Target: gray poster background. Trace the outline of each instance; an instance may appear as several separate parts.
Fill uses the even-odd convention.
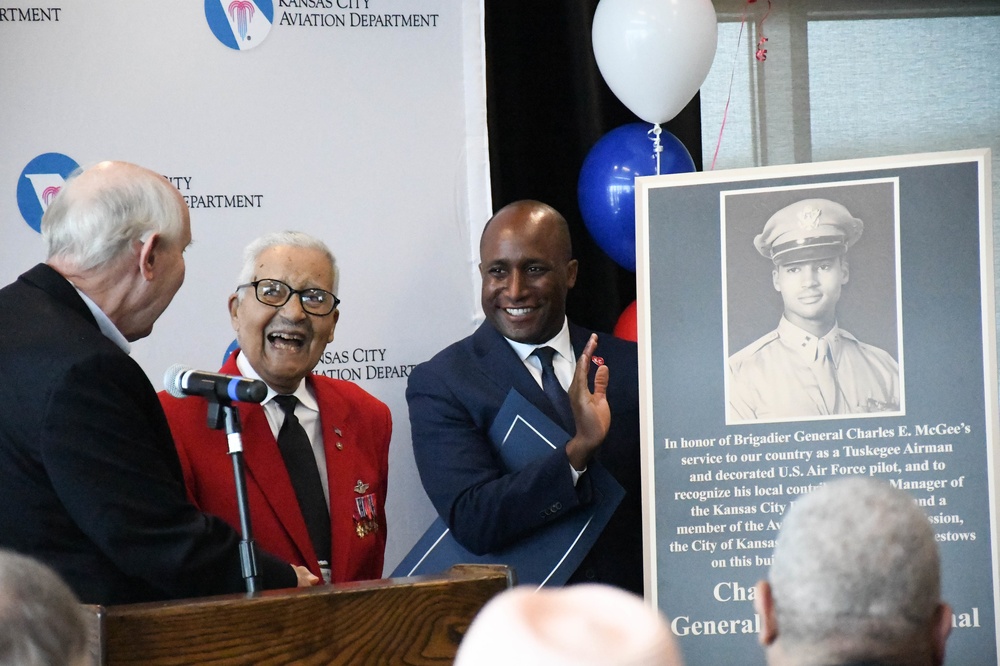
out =
[[[948,643],[948,664],[996,664],[997,645],[988,447],[996,440],[996,349],[984,347],[984,321],[993,327],[992,297],[984,291],[981,267],[992,267],[990,235],[980,202],[984,163],[981,153],[963,160],[944,153],[938,165],[927,160],[861,160],[823,165],[746,170],[726,181],[726,172],[678,177],[649,177],[639,184],[639,261],[640,325],[640,351],[646,374],[643,390],[644,466],[650,507],[647,534],[656,533],[647,553],[647,571],[656,571],[648,589],[657,606],[672,620],[689,666],[725,663],[764,664],[750,594],[755,582],[764,576],[782,510],[804,489],[833,478],[831,463],[863,465],[865,472],[898,483],[944,483],[943,489],[908,489],[934,519],[943,561],[943,597],[954,607],[958,624]],[[890,301],[882,321],[862,308],[852,325],[861,339],[877,335],[860,327],[883,328],[887,348],[901,328],[905,357],[906,413],[900,416],[846,418],[833,421],[726,425],[724,383],[726,332],[723,323],[721,192],[886,179],[899,179],[901,321],[895,322],[894,296],[869,297]],[[890,456],[847,456],[848,448],[934,446],[951,451]],[[725,494],[730,496],[700,500],[678,497],[677,492]],[[784,443],[735,444],[753,437],[788,438]],[[810,462],[765,459],[793,454],[814,456]],[[709,446],[666,448],[666,442],[682,443],[701,440]],[[841,459],[816,461],[819,450],[844,454]],[[773,477],[733,480],[725,475],[764,473]],[[754,507],[751,515],[725,515],[735,507]],[[795,439],[839,435],[844,439],[804,442]],[[714,530],[706,534],[680,534],[685,527]],[[895,267],[882,265],[882,275],[895,274]],[[852,289],[858,290],[857,275],[852,264]],[[882,261],[891,264],[896,256],[883,253]],[[895,290],[895,278],[882,287]],[[893,248],[884,242],[870,247]]]

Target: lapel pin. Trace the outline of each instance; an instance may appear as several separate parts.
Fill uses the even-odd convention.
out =
[[[369,488],[369,484],[365,483],[359,479],[354,487],[354,491],[359,494],[365,493]]]

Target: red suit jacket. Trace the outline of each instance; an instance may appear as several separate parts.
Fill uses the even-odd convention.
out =
[[[329,481],[331,527],[332,579],[334,583],[381,578],[387,532],[384,508],[387,486],[391,415],[387,406],[353,383],[312,374],[308,377],[319,406]],[[288,474],[261,405],[236,402],[241,419],[247,490],[253,538],[258,547],[292,563],[307,566],[315,575],[320,575],[317,559]],[[161,391],[159,396],[170,425],[190,499],[200,510],[219,516],[239,531],[239,518],[232,464],[224,431],[207,427],[207,403],[202,397],[175,398]],[[222,374],[239,375],[235,352],[221,369]]]

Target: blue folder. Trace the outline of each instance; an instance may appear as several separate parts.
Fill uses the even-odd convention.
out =
[[[392,573],[393,577],[443,573],[455,563],[504,564],[514,568],[518,583],[542,586],[562,586],[578,567],[595,542],[624,496],[624,489],[596,459],[587,466],[593,489],[593,501],[552,524],[539,529],[513,545],[496,552],[484,555],[475,555],[459,545],[442,519],[438,517],[413,548]],[[508,470],[515,471],[567,442],[569,435],[516,391],[511,388],[488,434]]]

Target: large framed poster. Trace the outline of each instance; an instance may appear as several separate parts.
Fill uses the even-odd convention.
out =
[[[997,360],[988,150],[975,150],[728,171],[637,178],[638,303],[647,599],[669,617],[688,664],[764,663],[752,601],[754,583],[765,577],[783,514],[797,497],[831,479],[852,475],[875,476],[910,492],[934,524],[942,558],[944,597],[955,612],[947,659],[950,664],[997,663],[996,461],[993,449],[998,440]],[[836,340],[836,371],[801,371],[801,353],[822,366],[831,354],[819,338]],[[802,269],[833,253],[839,258],[809,278]],[[813,333],[818,325],[836,334]],[[801,346],[772,344],[779,338]]]

